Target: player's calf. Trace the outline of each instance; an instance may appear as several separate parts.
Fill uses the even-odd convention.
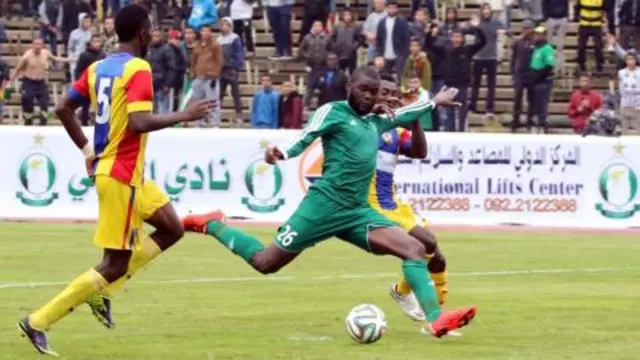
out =
[[[272,243],[263,250],[254,254],[249,264],[257,271],[266,275],[275,273],[292,261],[299,253],[286,252],[274,244]]]
[[[108,283],[114,282],[127,274],[129,263],[132,253],[130,250],[123,250],[105,249],[103,259],[101,263],[94,268]]]

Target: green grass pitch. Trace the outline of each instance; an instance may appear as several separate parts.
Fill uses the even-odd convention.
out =
[[[461,338],[448,338],[438,341],[420,334],[418,325],[403,315],[388,294],[388,288],[399,272],[401,262],[389,257],[374,257],[337,240],[324,243],[306,253],[280,273],[263,278],[211,238],[192,234],[129,282],[114,300],[115,330],[105,330],[83,305],[49,332],[51,342],[63,359],[181,360],[238,359],[439,359],[543,360],[558,359],[640,359],[640,239],[638,235],[569,235],[486,231],[482,232],[439,232],[439,241],[448,259],[450,275],[449,307],[476,303],[480,312]],[[93,226],[0,223],[0,359],[40,359],[14,327],[17,320],[55,295],[69,280],[99,261],[100,251],[91,245]],[[387,314],[389,332],[375,345],[357,345],[345,332],[344,319],[351,306],[362,303],[375,303]],[[268,227],[247,229],[268,243],[274,231]]]

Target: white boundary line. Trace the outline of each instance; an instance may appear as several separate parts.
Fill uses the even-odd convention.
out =
[[[155,285],[164,284],[185,284],[208,283],[247,282],[290,282],[303,280],[316,282],[323,281],[350,279],[369,279],[392,278],[400,276],[400,272],[396,273],[379,273],[312,276],[272,276],[222,277],[146,280],[135,281],[127,286]],[[611,268],[549,269],[501,270],[473,272],[449,273],[449,277],[480,277],[549,274],[594,273],[598,273],[634,271],[640,270],[640,267],[629,267],[625,268]],[[55,282],[6,282],[0,283],[0,290],[6,290],[24,288],[40,288],[66,285],[68,282],[57,281]]]

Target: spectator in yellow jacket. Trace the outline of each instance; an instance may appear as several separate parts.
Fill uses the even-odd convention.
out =
[[[422,46],[417,38],[412,38],[410,42],[410,52],[405,65],[401,80],[402,90],[407,89],[408,83],[413,74],[417,74],[420,79],[422,89],[431,89],[432,73],[431,64],[426,53],[422,50]]]

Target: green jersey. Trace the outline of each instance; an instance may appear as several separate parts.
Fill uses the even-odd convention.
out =
[[[327,198],[347,207],[354,208],[360,207],[366,204],[370,184],[375,171],[380,134],[396,127],[407,126],[434,108],[435,104],[430,101],[419,101],[396,110],[394,122],[385,115],[370,114],[362,117],[350,107],[347,101],[339,101],[325,104],[314,112],[310,118],[306,127],[295,141],[287,148],[283,152],[285,159],[298,156],[320,136],[324,153],[323,176],[313,184],[309,190],[321,193]]]

